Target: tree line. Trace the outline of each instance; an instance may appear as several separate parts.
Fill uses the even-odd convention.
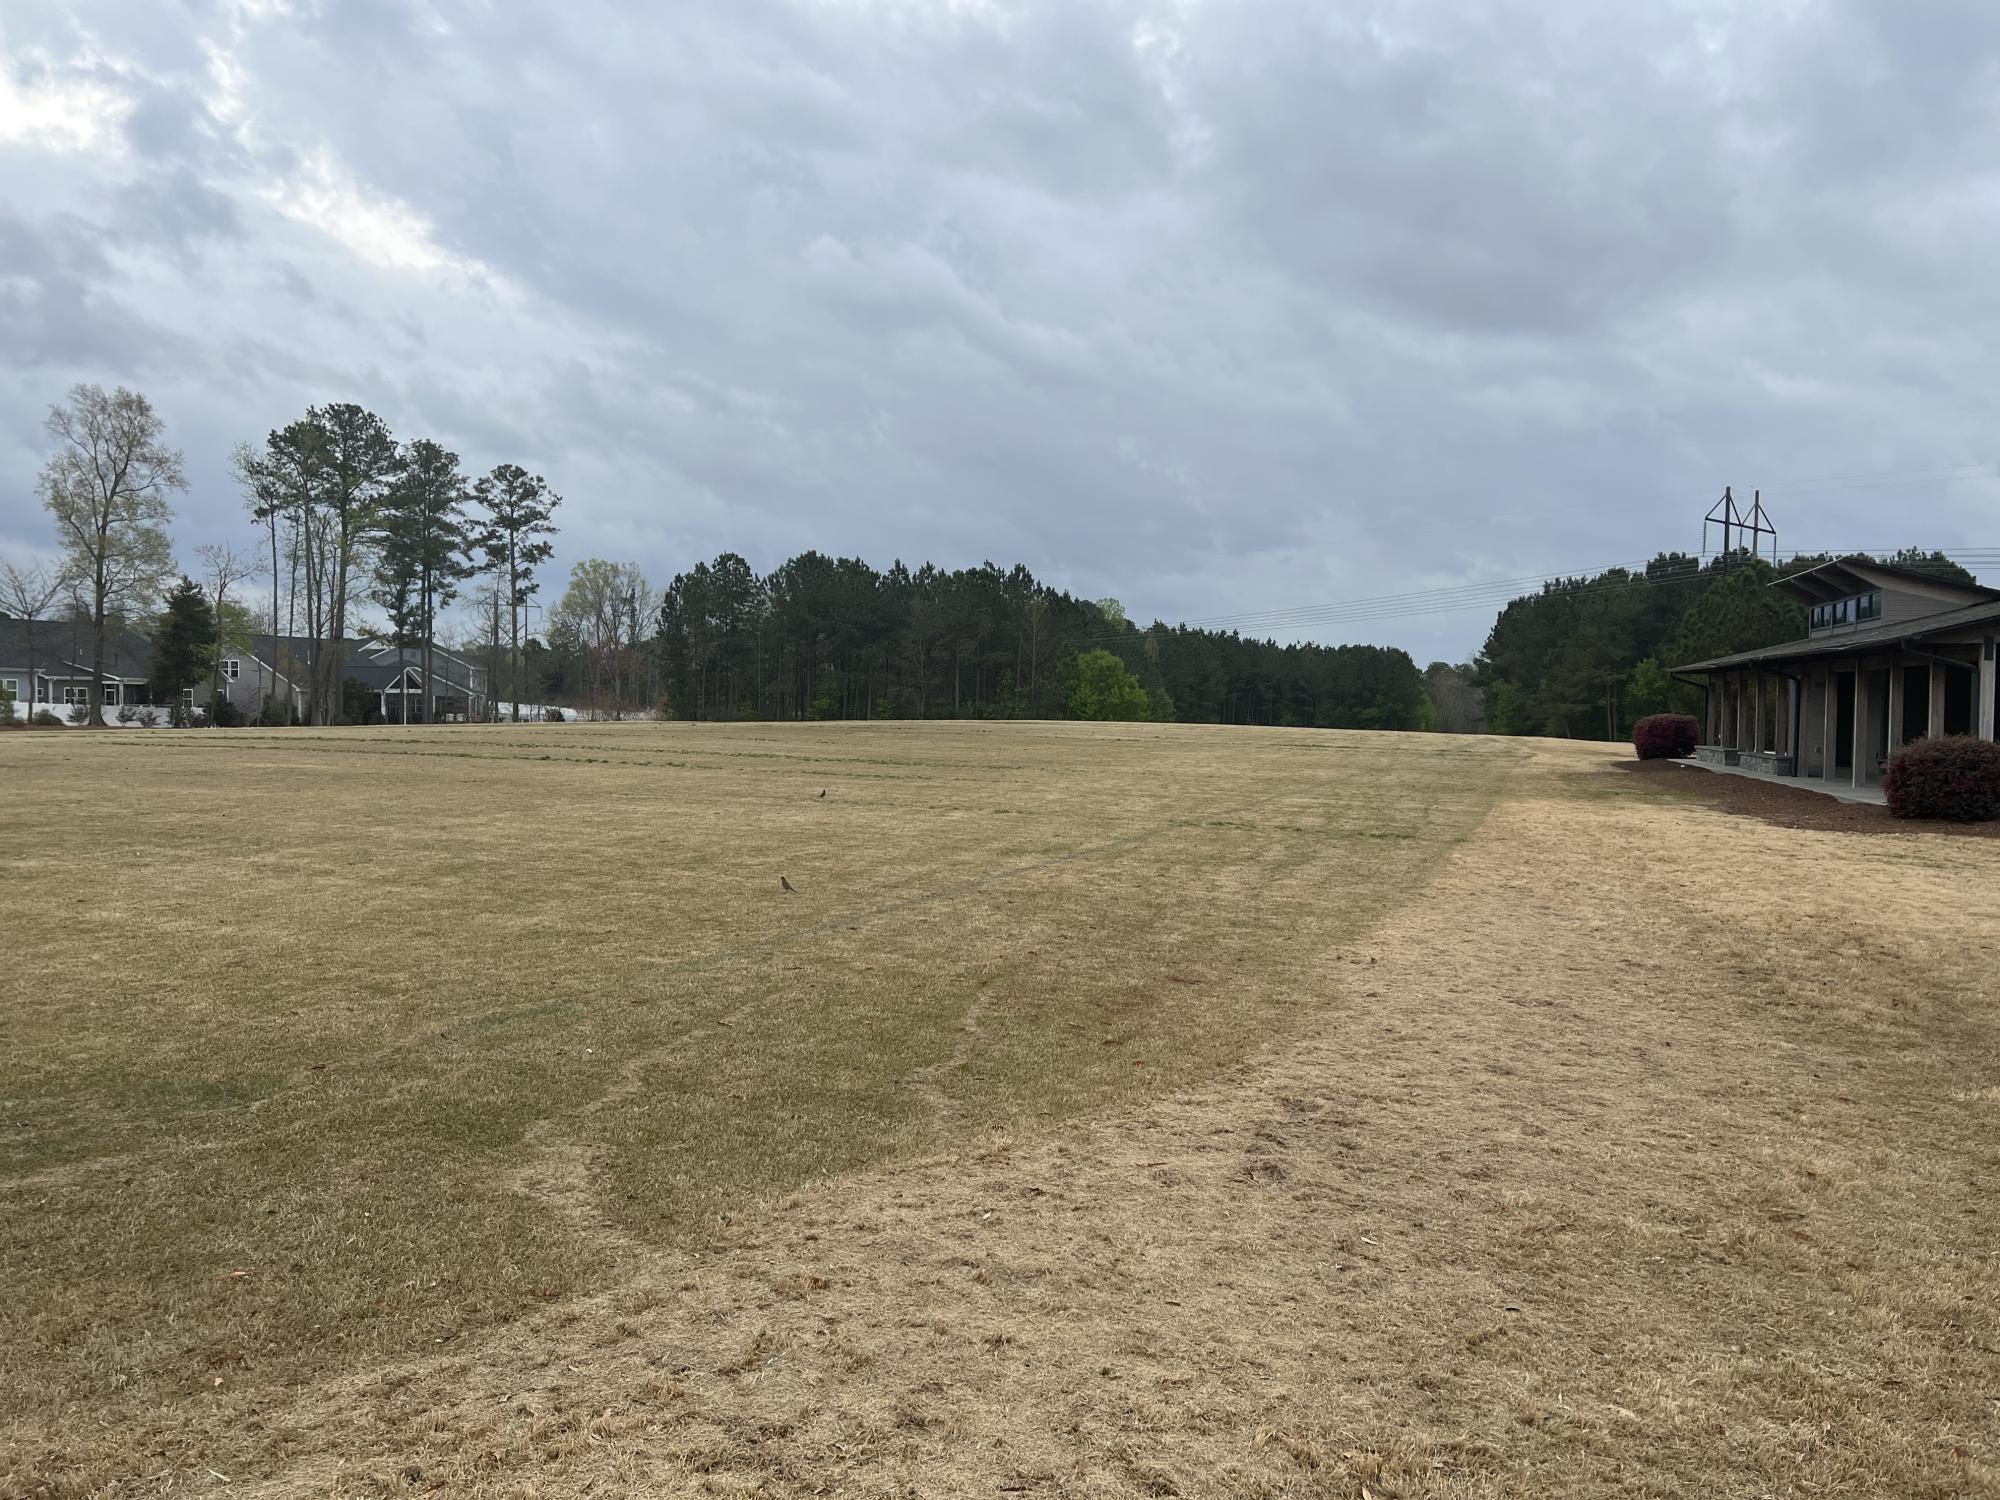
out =
[[[1770,586],[1776,579],[1835,560],[1827,555],[1800,555],[1778,565],[1739,550],[1706,560],[1686,553],[1662,553],[1638,570],[1615,568],[1596,575],[1550,580],[1537,593],[1512,600],[1500,613],[1472,669],[1472,681],[1483,691],[1487,727],[1496,733],[1623,740],[1639,718],[1662,711],[1695,712],[1701,704],[1701,689],[1671,677],[1674,666],[1797,639],[1807,634],[1807,608]],[[1881,561],[1961,582],[1974,583],[1973,575],[1941,553],[1907,549]]]
[[[885,571],[859,559],[808,551],[759,577],[740,553],[728,552],[676,576],[660,595],[656,645],[668,712],[687,719],[1106,717],[1330,727],[1418,728],[1426,717],[1424,679],[1404,651],[1370,646],[1287,645],[1159,622],[1137,627],[1115,600],[1085,600],[1041,582],[1025,566],[949,569],[894,561]],[[1109,654],[1123,675],[1111,680],[1095,653]]]
[[[64,596],[72,621],[93,643],[89,723],[103,723],[105,645],[112,629],[143,622],[154,637],[154,696],[207,681],[219,706],[221,655],[262,628],[278,641],[276,668],[299,687],[305,723],[333,724],[358,716],[341,679],[342,641],[373,634],[418,653],[427,688],[446,609],[464,599],[479,627],[458,639],[470,655],[485,650],[492,710],[526,700],[692,719],[1097,717],[1381,729],[1436,728],[1447,688],[1396,648],[1277,643],[1228,632],[1129,621],[1115,599],[1085,600],[1037,580],[1025,566],[876,568],[861,559],[802,552],[761,577],[734,551],[694,566],[657,591],[634,563],[584,559],[537,631],[523,629],[551,554],[559,497],[545,479],[509,462],[473,478],[455,453],[427,437],[399,439],[377,415],[354,403],[326,403],[234,450],[233,470],[259,538],[255,552],[225,544],[200,549],[200,580],[176,566],[168,533],[172,496],[187,489],[183,458],[143,394],[80,384],[47,418],[55,447],[37,483],[62,553],[55,573],[0,571],[1,607],[33,622]],[[261,600],[245,592],[259,573],[270,586]],[[290,707],[274,694],[266,708],[282,722]]]

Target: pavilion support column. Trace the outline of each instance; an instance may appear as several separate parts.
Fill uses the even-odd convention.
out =
[[[1997,732],[1995,696],[1996,682],[1996,641],[1994,637],[1987,637],[1982,644],[1979,667],[1978,735],[1991,742],[2000,736]]]
[[[1710,745],[1720,745],[1720,696],[1716,689],[1716,679],[1712,673],[1707,678],[1707,690],[1704,696],[1704,703],[1706,726],[1705,742]]]
[[[1869,758],[1867,748],[1868,688],[1867,673],[1857,661],[1853,712],[1851,786],[1860,787],[1865,784],[1864,769]]]
[[[1887,715],[1887,743],[1892,752],[1901,742],[1904,707],[1904,665],[1900,655],[1892,659],[1888,684]]]
[[[1933,660],[1930,664],[1929,683],[1929,706],[1928,733],[1931,738],[1942,737],[1944,729],[1946,685],[1945,670],[1942,663]]]
[[[1837,764],[1837,688],[1838,674],[1831,665],[1824,669],[1824,690],[1822,706],[1822,726],[1823,740],[1821,776],[1828,784],[1836,780]]]

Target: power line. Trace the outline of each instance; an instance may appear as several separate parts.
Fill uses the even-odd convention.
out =
[[[1188,619],[1175,628],[1234,633],[1292,631],[1310,627],[1366,623],[1502,606],[1573,578],[1581,581],[1558,591],[1566,597],[1695,581],[1708,573],[1708,562],[1723,555],[1718,551],[1664,554],[1668,566],[1659,568],[1660,558],[1548,573],[1273,610]],[[2000,566],[2000,547],[1917,548],[1940,553],[1968,568]],[[1800,549],[1780,555],[1783,560],[1862,553],[1894,555],[1903,546]],[[1145,631],[1135,625],[1129,631],[1105,630],[1080,638],[1086,642],[1119,641]],[[1621,570],[1632,576],[1605,579],[1602,574]]]
[[[1807,494],[1929,481],[1970,479],[2000,475],[2000,461],[1986,461],[1930,470],[1829,476],[1761,487],[1765,494]],[[1420,524],[1400,521],[1347,530],[1343,535],[1362,536],[1432,532],[1461,524],[1447,517]],[[1516,520],[1577,513],[1580,507],[1570,501],[1559,504],[1489,511],[1480,518],[1485,521],[1503,523]],[[1628,507],[1664,505],[1689,501],[1689,493],[1685,488],[1642,495],[1624,495],[1621,500]]]

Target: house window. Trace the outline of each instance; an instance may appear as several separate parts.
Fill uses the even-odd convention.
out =
[[[190,687],[182,689],[180,694],[181,700],[184,704],[192,704],[194,700],[194,689]]]
[[[221,673],[224,679],[231,681],[239,680],[240,673],[240,661],[236,659],[225,659],[221,664]]]
[[[4,690],[7,696],[19,700],[19,679],[11,678],[0,679],[0,690]]]
[[[120,689],[118,684],[112,683],[106,683],[104,687],[104,702],[106,706],[117,706],[120,701]]]
[[[1827,623],[1827,607],[1823,604],[1812,606],[1810,621],[1811,629],[1822,629]]]
[[[1881,593],[1877,591],[1857,597],[1856,603],[1856,619],[1863,620],[1879,619],[1881,614]]]
[[[68,706],[78,706],[87,705],[89,697],[89,688],[85,686],[75,686],[65,685],[62,690],[62,702]]]
[[[1834,624],[1845,624],[1851,622],[1853,601],[1849,599],[1843,599],[1834,606],[1835,611]]]

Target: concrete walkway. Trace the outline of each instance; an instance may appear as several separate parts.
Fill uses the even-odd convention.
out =
[[[1745,770],[1739,767],[1718,766],[1691,760],[1674,762],[1687,769],[1741,777],[1761,782],[1790,787],[1830,796],[1843,802],[1886,805],[1886,797],[1880,785],[1856,787],[1844,781],[1828,782],[1819,777],[1776,776]]]

